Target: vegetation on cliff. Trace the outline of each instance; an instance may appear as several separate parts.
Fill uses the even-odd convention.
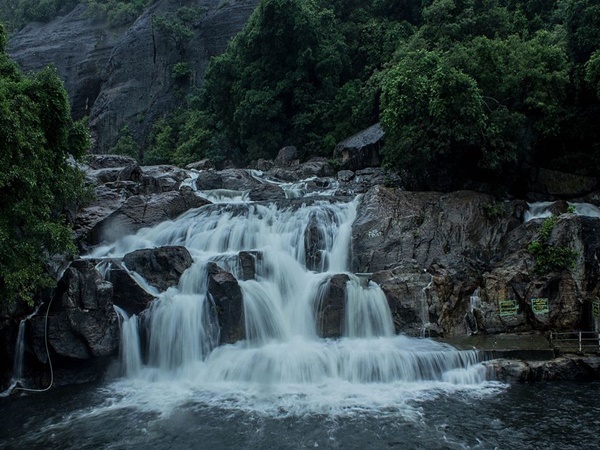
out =
[[[64,206],[75,204],[82,195],[82,174],[73,164],[74,158],[81,158],[89,145],[87,129],[84,124],[72,122],[66,91],[54,68],[48,68],[34,75],[24,76],[5,53],[6,36],[4,27],[0,24],[0,168],[0,277],[0,288],[3,303],[20,299],[30,302],[33,293],[52,282],[46,272],[45,265],[48,256],[73,250],[71,231],[62,212]]]
[[[436,167],[454,173],[455,189],[471,176],[495,185],[511,184],[518,168],[527,163],[598,176],[600,156],[600,138],[597,125],[600,118],[600,0],[570,0],[530,2],[511,0],[435,0],[409,2],[333,0],[262,0],[243,31],[231,42],[226,52],[212,61],[201,93],[189,85],[185,105],[158,124],[148,154],[152,161],[183,163],[206,156],[219,160],[229,159],[242,163],[261,157],[272,158],[282,145],[297,145],[305,156],[330,155],[335,142],[379,120],[386,130],[385,156],[389,167],[410,172],[417,181],[425,180]]]

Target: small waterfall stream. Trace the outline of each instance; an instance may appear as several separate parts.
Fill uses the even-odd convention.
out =
[[[418,383],[423,390],[430,382],[460,386],[475,386],[485,382],[486,373],[475,351],[458,351],[451,347],[428,339],[414,339],[394,335],[394,327],[386,298],[379,286],[371,282],[366,287],[349,270],[351,229],[359,200],[340,202],[317,198],[280,207],[275,204],[247,203],[235,195],[228,195],[225,203],[206,206],[186,213],[176,220],[145,229],[111,244],[96,249],[90,256],[96,258],[119,258],[137,249],[169,245],[183,245],[189,250],[195,263],[181,276],[180,285],[168,289],[152,304],[144,321],[144,337],[140,337],[139,319],[117,308],[121,321],[121,358],[127,381],[192,385],[196,391],[209,392],[227,399],[245,397],[243,403],[259,404],[267,386],[272,405],[286,403],[290,395],[301,395],[304,403],[332,403],[372,402],[379,394],[361,394],[356,401],[357,391],[383,384]],[[214,262],[237,276],[243,299],[245,339],[233,344],[219,346],[219,328],[214,304],[207,292],[208,262]],[[343,334],[340,339],[320,339],[316,316],[326,282],[336,273],[347,276]],[[258,255],[254,279],[242,280],[235,262],[242,250]]]

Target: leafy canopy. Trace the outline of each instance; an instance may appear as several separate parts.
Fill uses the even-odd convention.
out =
[[[82,158],[89,144],[87,129],[82,123],[72,123],[67,96],[55,69],[47,68],[34,75],[24,76],[5,53],[1,44],[5,42],[5,28],[0,25],[0,165],[2,169],[0,173],[0,289],[4,300],[9,302],[20,299],[30,302],[33,294],[41,287],[46,286],[51,282],[45,270],[45,262],[49,255],[74,250],[71,238],[71,232],[62,213],[63,206],[75,204],[82,192],[82,174],[69,160]]]

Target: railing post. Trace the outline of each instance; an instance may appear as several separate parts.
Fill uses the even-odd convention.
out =
[[[582,352],[582,333],[583,332],[579,331],[579,352]]]

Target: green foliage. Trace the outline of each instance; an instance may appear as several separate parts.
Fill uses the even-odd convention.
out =
[[[279,148],[291,142],[310,153],[320,153],[329,123],[329,105],[334,102],[343,68],[344,45],[331,11],[320,7],[316,1],[280,0],[262,0],[243,30],[233,40],[224,54],[214,59],[206,75],[206,99],[209,112],[214,118],[217,130],[229,142],[230,158],[237,153],[245,160],[274,157]]]
[[[5,23],[9,31],[20,29],[21,27],[30,22],[47,22],[53,19],[61,10],[68,11],[78,4],[80,0],[11,0],[0,3],[0,21]]]
[[[503,213],[504,213],[504,209],[502,204],[497,202],[490,202],[483,205],[484,213],[489,220],[494,221],[502,217]]]
[[[185,52],[185,45],[194,35],[193,29],[198,26],[199,20],[202,16],[205,10],[203,7],[181,7],[175,12],[170,12],[162,14],[153,15],[152,20],[153,28],[157,31],[159,35],[167,39],[179,52],[182,58]]]
[[[79,0],[87,6],[87,14],[91,17],[107,20],[110,25],[114,27],[127,25],[134,22],[143,10],[147,6],[155,2],[155,0]]]
[[[174,65],[172,71],[173,78],[180,84],[186,83],[191,79],[192,72],[187,62],[179,62]]]
[[[71,232],[61,211],[65,206],[76,204],[82,193],[83,175],[70,161],[70,157],[81,158],[89,145],[89,139],[84,124],[72,122],[66,93],[56,71],[51,67],[33,75],[23,76],[5,54],[0,53],[0,173],[0,287],[4,301],[11,302],[17,299],[32,302],[32,296],[40,287],[48,286],[51,281],[45,271],[45,261],[48,255],[76,250],[71,241]],[[0,27],[0,42],[4,37],[4,30]]]
[[[119,133],[119,137],[116,144],[110,149],[109,153],[122,155],[131,157],[139,161],[140,159],[140,149],[131,132],[128,126],[126,126],[121,129]]]
[[[556,216],[551,216],[543,222],[538,235],[538,239],[531,242],[528,246],[528,251],[534,256],[536,264],[535,271],[540,274],[545,274],[552,271],[568,269],[574,267],[577,257],[577,253],[573,250],[567,247],[561,246],[557,246],[550,244],[550,239],[552,231],[556,225],[557,221]]]

